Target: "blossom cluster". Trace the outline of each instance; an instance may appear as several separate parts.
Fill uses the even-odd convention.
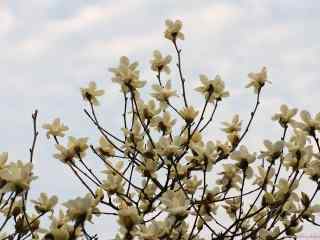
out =
[[[120,134],[116,135],[113,131],[102,125],[96,111],[105,93],[94,81],[80,89],[82,97],[88,104],[85,114],[89,121],[96,129],[97,142],[86,137],[66,136],[69,129],[59,118],[43,125],[47,136],[55,146],[53,157],[61,162],[73,173],[75,178],[88,194],[58,204],[58,197],[41,193],[39,197],[30,201],[34,210],[27,203],[31,183],[37,178],[33,173],[33,154],[38,133],[36,127],[36,113],[34,116],[34,139],[30,152],[30,161],[8,162],[8,153],[0,154],[0,210],[4,219],[0,226],[0,239],[51,239],[56,240],[83,239],[98,239],[99,233],[89,233],[87,226],[107,217],[116,219],[119,227],[114,239],[163,240],[194,239],[259,239],[263,240],[280,239],[296,236],[302,231],[305,221],[319,227],[317,215],[320,210],[320,204],[315,204],[316,195],[320,188],[320,113],[313,116],[307,111],[280,105],[280,111],[274,114],[271,119],[278,124],[282,132],[278,139],[262,141],[263,149],[254,152],[242,142],[250,133],[261,99],[262,91],[269,82],[266,66],[259,71],[248,74],[249,82],[245,87],[252,87],[255,94],[255,103],[246,123],[237,113],[230,120],[222,121],[220,129],[225,136],[223,140],[214,138],[208,129],[224,101],[230,94],[220,74],[210,79],[206,74],[200,74],[200,84],[194,89],[203,103],[200,107],[193,105],[187,94],[179,44],[185,37],[180,20],[166,20],[164,36],[173,46],[177,56],[178,79],[163,81],[162,76],[171,74],[173,57],[155,50],[150,61],[150,69],[155,72],[156,83],[151,85],[151,94],[144,95],[142,90],[150,81],[141,80],[138,62],[122,55],[118,66],[109,69],[112,75],[112,82],[119,84],[124,105],[120,117]],[[103,163],[104,169],[91,169],[94,158]],[[315,190],[309,193],[300,186],[306,181]],[[172,86],[181,85],[179,91]],[[45,223],[44,216],[49,220],[49,225]]]

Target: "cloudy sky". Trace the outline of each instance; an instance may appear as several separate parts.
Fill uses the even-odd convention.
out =
[[[270,121],[270,116],[277,111],[281,103],[286,103],[290,106],[308,110],[313,113],[320,112],[318,100],[320,87],[319,73],[320,55],[319,11],[320,2],[315,0],[304,1],[290,0],[196,1],[169,1],[128,0],[124,1],[74,0],[0,0],[0,67],[1,87],[0,104],[1,108],[0,143],[0,151],[8,151],[11,159],[28,159],[28,149],[32,136],[31,114],[34,109],[39,109],[39,126],[59,116],[70,128],[70,134],[79,137],[88,135],[94,144],[98,136],[93,130],[83,112],[84,103],[80,99],[79,88],[94,80],[107,91],[98,114],[111,129],[118,129],[120,113],[117,106],[121,105],[119,87],[111,83],[108,68],[117,65],[120,56],[127,55],[130,59],[139,61],[142,78],[148,81],[149,85],[155,81],[155,76],[149,69],[149,62],[153,50],[159,49],[165,54],[174,55],[173,47],[163,36],[164,22],[167,18],[183,20],[184,25],[183,30],[186,39],[180,45],[183,50],[183,65],[188,87],[192,89],[199,83],[199,74],[206,74],[211,77],[220,74],[231,94],[218,113],[217,122],[230,119],[235,113],[239,113],[244,120],[248,119],[250,108],[254,103],[254,96],[251,90],[245,88],[248,72],[257,71],[263,66],[267,67],[272,84],[266,87],[262,95],[262,104],[254,125],[254,133],[249,134],[247,142],[255,149],[266,138],[275,140],[280,137],[279,127]],[[43,191],[60,194],[62,200],[80,195],[85,192],[70,172],[59,162],[52,157],[54,150],[52,142],[46,139],[44,131],[41,131],[35,159],[36,175],[41,176],[35,183],[34,194]],[[197,99],[193,102],[200,107],[201,100]],[[91,166],[97,166],[94,159],[90,159]],[[178,78],[174,73],[170,78],[174,81]],[[212,126],[212,135],[216,130]],[[101,230],[101,226],[94,227]]]

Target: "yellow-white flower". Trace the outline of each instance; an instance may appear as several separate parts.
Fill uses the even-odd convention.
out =
[[[253,171],[249,164],[254,162],[256,158],[256,154],[254,152],[253,154],[249,153],[247,148],[243,145],[241,145],[239,150],[237,150],[231,153],[230,158],[234,160],[238,161],[237,166],[244,171],[245,171],[246,176],[249,178],[251,178]]]
[[[258,240],[265,240],[274,239],[280,234],[280,230],[279,226],[276,227],[270,230],[268,228],[268,230],[264,228],[260,229],[258,233]]]
[[[268,140],[265,140],[264,143],[265,148],[266,146],[266,150],[265,151],[261,151],[261,153],[259,156],[259,158],[262,158],[270,162],[272,162],[278,158],[279,158],[283,150],[284,144],[284,142],[282,141],[278,141],[274,143]]]
[[[18,194],[19,194],[28,189],[32,180],[36,179],[38,177],[33,176],[33,171],[32,173],[33,165],[33,164],[29,162],[25,164],[22,161],[18,160],[17,162],[11,163],[5,168],[0,170],[0,178],[6,181],[6,183],[0,190],[1,193],[10,192],[14,192]]]
[[[75,154],[74,150],[66,148],[63,146],[59,144],[54,145],[59,152],[55,154],[54,155],[55,158],[63,162],[63,163],[70,164],[74,160]]]
[[[235,188],[235,189],[239,190],[240,188],[238,184],[241,182],[241,178],[239,174],[239,168],[238,168],[233,164],[223,164],[223,171],[218,174],[223,176],[222,178],[217,180],[216,183],[219,185],[221,185],[223,191],[228,190],[231,188]]]
[[[155,50],[153,53],[153,57],[154,57],[151,61],[150,59],[151,69],[154,71],[158,72],[162,72],[162,71],[168,74],[170,74],[170,69],[168,65],[171,62],[172,58],[170,55],[168,55],[165,57],[164,58],[159,50]]]
[[[254,88],[254,92],[257,93],[265,84],[267,82],[271,83],[271,82],[267,80],[267,71],[266,67],[263,67],[260,72],[254,73],[249,73],[248,76],[250,79],[249,85],[248,83],[246,86],[247,88],[252,87]]]
[[[0,154],[0,169],[2,169],[6,167],[6,165],[8,158],[8,153],[6,152],[4,152]]]
[[[87,220],[91,221],[92,216],[92,212],[94,211],[93,201],[94,201],[91,195],[87,194],[85,197],[81,198],[82,197],[77,197],[76,199],[70,200],[62,204],[67,208],[67,214],[70,219],[71,220],[82,223]]]
[[[138,224],[141,220],[141,218],[136,208],[135,207],[131,207],[125,206],[118,211],[118,218],[119,216],[118,222],[119,224],[127,229],[131,229],[134,225]]]
[[[307,174],[312,180],[317,181],[320,177],[320,159],[315,159],[315,160],[308,162],[307,166],[304,169],[305,174]]]
[[[161,131],[163,135],[167,135],[171,133],[172,129],[172,128],[176,122],[176,119],[171,119],[171,117],[170,113],[166,111],[167,112],[164,112],[162,117],[157,116],[153,118],[151,122],[151,126],[156,128],[160,133]]]
[[[103,180],[103,183],[101,187],[110,194],[119,193],[120,193],[124,192],[123,183],[123,178],[116,172],[121,172],[123,167],[123,163],[124,162],[120,161],[115,164],[114,169],[107,167],[107,170],[101,171],[108,176],[106,180]]]
[[[300,118],[301,118],[303,122],[295,122],[294,126],[304,131],[310,135],[310,136],[314,136],[316,130],[320,131],[320,112],[317,114],[316,114],[314,118],[312,118],[310,113],[304,110],[300,112]]]
[[[242,121],[239,120],[239,116],[237,113],[233,118],[231,123],[226,122],[222,122],[222,124],[226,127],[222,128],[222,132],[223,131],[228,134],[236,132],[239,132],[241,129],[241,125]]]
[[[145,84],[147,82],[139,80],[139,72],[136,68],[138,67],[138,62],[136,62],[130,63],[129,59],[125,56],[120,57],[120,63],[118,67],[116,68],[111,68],[108,70],[114,74],[114,75],[112,79],[113,82],[119,83],[122,89],[122,91],[126,93],[130,91],[130,89],[135,92],[137,88],[142,88]]]
[[[185,196],[184,192],[181,190],[177,191],[171,190],[167,190],[162,196],[160,199],[161,203],[165,205],[164,210],[168,212],[171,215],[176,217],[177,218],[181,219],[185,218],[188,214],[188,201]]]
[[[163,87],[161,86],[156,84],[151,86],[154,92],[150,95],[160,102],[160,107],[163,109],[165,109],[170,98],[174,96],[178,96],[175,90],[171,88],[171,82],[169,79]]]
[[[197,112],[193,106],[189,106],[184,108],[180,111],[180,113],[181,115],[186,122],[187,124],[191,124],[194,120],[198,114],[199,112],[198,110]]]
[[[192,176],[194,177],[184,180],[184,188],[188,193],[193,194],[194,194],[200,185],[201,185],[202,181],[203,180],[198,180],[197,176]]]
[[[76,138],[72,136],[70,136],[68,140],[69,140],[68,145],[68,149],[75,152],[77,157],[83,158],[85,155],[85,151],[86,151],[88,147],[87,140],[88,142],[88,138],[87,137],[83,138]]]
[[[45,129],[47,129],[47,133],[46,134],[47,138],[50,138],[50,136],[57,137],[64,137],[64,132],[68,130],[69,128],[61,123],[59,118],[55,118],[51,124],[47,123],[42,126]]]
[[[227,214],[231,217],[230,218],[234,219],[236,216],[237,211],[240,209],[240,198],[235,198],[231,199],[225,200],[226,205],[222,205],[222,207],[226,210]]]
[[[169,229],[168,224],[164,221],[159,222],[161,221],[155,222],[157,221],[152,221],[150,225],[148,225],[142,224],[137,227],[139,227],[134,233],[135,236],[142,240],[157,240],[162,239],[169,233]]]
[[[141,116],[142,120],[146,120],[150,121],[150,120],[161,112],[161,109],[159,108],[157,108],[157,106],[154,100],[152,100],[154,99],[150,100],[146,103],[145,103],[141,100],[137,101],[138,108],[140,116]]]
[[[172,142],[170,138],[171,137],[161,137],[157,143],[156,144],[156,151],[157,153],[170,159],[176,156],[178,156],[183,152],[181,138],[179,137],[175,137]]]
[[[39,200],[30,200],[35,204],[34,206],[36,210],[39,214],[45,213],[51,211],[53,211],[54,206],[57,204],[58,200],[57,196],[55,196],[55,195],[49,198],[47,194],[45,193],[41,193],[39,198],[37,199]]]
[[[97,88],[96,83],[92,81],[93,82],[90,82],[88,87],[86,88],[80,88],[83,99],[88,101],[92,103],[94,105],[99,105],[99,101],[98,101],[97,97],[102,96],[104,94],[104,90],[97,90]]]
[[[279,123],[282,127],[286,127],[290,122],[290,124],[294,123],[293,117],[295,116],[298,110],[299,109],[295,108],[289,109],[287,105],[284,104],[280,106],[280,113],[276,113],[272,118],[273,121],[278,121]]]
[[[195,90],[199,92],[203,95],[204,95],[206,100],[211,103],[215,101],[215,100],[218,101],[225,97],[227,97],[229,96],[229,92],[227,91],[225,91],[225,85],[220,76],[218,75],[217,74],[213,80],[209,80],[209,78],[205,75],[200,75],[200,80],[202,84],[202,86],[197,87]]]
[[[255,179],[253,183],[254,184],[256,184],[262,187],[263,186],[267,186],[268,184],[272,184],[272,177],[273,177],[275,173],[275,169],[274,168],[270,168],[269,172],[264,168],[260,166],[258,166],[258,171],[259,175],[255,175]]]
[[[114,155],[114,148],[112,144],[108,141],[107,141],[105,137],[100,137],[99,144],[100,146],[96,149],[99,151],[102,156],[109,157]]]
[[[184,35],[181,31],[182,26],[182,22],[180,20],[176,20],[174,23],[173,21],[168,19],[168,20],[165,21],[166,27],[166,29],[164,33],[165,38],[166,38],[172,41],[176,41],[176,39],[179,39],[184,40]]]

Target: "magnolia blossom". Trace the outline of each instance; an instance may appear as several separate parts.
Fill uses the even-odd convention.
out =
[[[162,86],[155,84],[156,85],[152,85],[153,93],[151,93],[151,96],[158,100],[162,109],[165,109],[167,106],[169,99],[170,98],[174,96],[178,96],[175,90],[171,88],[171,82],[169,79],[163,87]]]
[[[197,176],[193,176],[193,177],[188,179],[184,181],[184,186],[185,190],[189,193],[194,194],[200,185],[201,185],[202,181],[203,180],[198,180]]]
[[[260,229],[258,233],[258,240],[264,240],[275,239],[280,233],[280,228],[278,227],[276,227],[271,230],[271,231],[264,228]]]
[[[139,223],[141,219],[137,210],[135,207],[126,207],[128,206],[121,208],[118,212],[119,220],[118,218],[118,223],[122,226],[123,226],[127,229],[131,229],[135,224]]]
[[[230,156],[231,159],[238,161],[237,166],[244,171],[245,171],[246,176],[249,178],[251,178],[253,171],[249,164],[254,162],[256,158],[256,154],[255,153],[251,154],[249,153],[247,148],[243,145],[241,145],[239,150],[233,152]]]
[[[179,137],[175,137],[172,142],[170,138],[171,137],[161,137],[157,143],[156,144],[156,150],[155,150],[159,155],[167,157],[168,159],[172,159],[173,157],[178,156],[182,153],[183,149],[181,148],[182,144],[181,138]],[[168,163],[171,164],[171,162]]]
[[[209,80],[209,78],[205,75],[200,75],[200,80],[202,84],[202,86],[196,88],[195,90],[201,93],[201,94],[205,96],[206,101],[210,102],[214,102],[216,100],[218,101],[225,97],[227,97],[229,96],[229,92],[227,91],[225,91],[225,85],[220,76],[218,74],[213,80]]]
[[[320,111],[318,114],[317,113],[313,119],[308,111],[301,111],[300,114],[300,118],[301,118],[303,122],[295,122],[294,126],[308,133],[309,135],[314,136],[316,130],[320,131]]]
[[[190,107],[186,107],[181,110],[180,113],[183,118],[186,122],[187,124],[191,124],[194,120],[198,114],[199,112],[200,111],[196,111],[193,106],[188,106]]]
[[[48,130],[46,134],[47,137],[49,140],[50,136],[57,137],[64,137],[64,132],[68,130],[69,128],[61,123],[59,118],[55,118],[51,124],[47,123],[48,124],[43,124],[43,128]]]
[[[222,131],[226,132],[224,133],[230,134],[235,132],[239,132],[241,129],[241,127],[242,121],[239,120],[239,116],[237,113],[233,118],[231,123],[226,122],[222,122],[222,124],[226,127],[222,128]]]
[[[249,85],[248,83],[246,86],[247,88],[252,87],[254,88],[254,92],[257,93],[265,84],[267,82],[271,83],[271,82],[267,80],[267,71],[266,67],[263,67],[261,71],[257,73],[249,73],[248,76],[250,79]]]
[[[83,222],[87,220],[91,220],[93,212],[94,212],[96,206],[93,204],[94,200],[90,194],[86,194],[86,196],[82,198],[80,197],[75,198],[77,199],[70,200],[62,204],[67,208],[67,214],[70,219],[79,222]]]
[[[167,135],[171,133],[172,129],[172,128],[176,122],[176,119],[171,119],[171,116],[169,112],[165,111],[163,114],[163,117],[160,117],[158,116],[152,119],[151,124],[151,126],[156,128],[160,133],[161,131],[163,135]]]
[[[83,99],[88,101],[94,105],[99,105],[99,100],[98,102],[97,97],[102,96],[104,94],[104,90],[97,90],[97,88],[96,83],[92,81],[93,82],[90,82],[88,87],[86,88],[81,88],[81,92]]]
[[[113,82],[119,83],[123,92],[126,93],[132,90],[132,91],[136,91],[136,89],[141,88],[145,85],[146,82],[144,81],[139,80],[139,72],[136,68],[138,67],[138,62],[136,62],[130,63],[129,59],[125,56],[120,57],[120,63],[118,67],[116,68],[111,68],[108,70],[114,74],[114,75],[112,79]]]
[[[68,140],[68,149],[75,152],[76,153],[76,157],[81,158],[83,158],[85,155],[85,151],[86,151],[88,147],[87,140],[88,142],[88,138],[87,137],[81,138],[77,138],[70,136]]]
[[[239,168],[238,168],[233,164],[223,164],[223,171],[218,174],[223,176],[222,178],[217,180],[216,183],[219,185],[221,185],[223,191],[230,190],[228,189],[234,188],[238,190],[240,189],[239,185],[237,185],[241,182],[241,178],[239,174]]]
[[[49,198],[47,194],[45,193],[41,193],[39,198],[37,199],[39,200],[32,200],[31,203],[32,201],[35,205],[34,206],[36,210],[39,214],[44,213],[51,211],[53,211],[54,206],[57,204],[58,200],[57,196],[55,196],[55,195]]]
[[[156,50],[153,53],[153,57],[154,57],[151,61],[150,59],[151,69],[154,71],[158,72],[162,72],[162,71],[168,74],[170,74],[170,69],[168,65],[171,62],[172,58],[170,55],[168,55],[165,57],[163,57],[160,51]]]
[[[123,163],[124,162],[120,161],[115,164],[114,169],[107,167],[107,169],[103,171],[102,172],[107,175],[107,179],[105,181],[104,179],[101,187],[110,194],[118,193],[122,193],[124,191],[123,184],[123,178],[116,172],[120,172],[123,167]],[[110,162],[108,163],[112,165]]]
[[[75,153],[73,149],[69,149],[59,144],[56,144],[55,146],[58,151],[59,152],[53,155],[56,159],[57,159],[63,162],[64,163],[69,164],[73,162],[75,155]]]
[[[289,109],[287,105],[283,104],[280,107],[280,113],[277,113],[273,115],[272,120],[274,121],[278,121],[279,123],[282,127],[286,127],[288,123],[293,124],[294,124],[295,120],[294,122],[293,118],[296,114],[298,110],[299,109],[295,108]]]
[[[134,230],[134,235],[138,237],[139,239],[144,240],[158,240],[164,238],[169,232],[169,228],[168,224],[164,221],[152,221],[150,225],[139,225],[137,230],[135,232]]]
[[[185,218],[188,214],[188,202],[183,191],[181,190],[174,192],[176,191],[171,190],[167,190],[162,196],[160,200],[161,200],[161,203],[165,205],[164,210],[166,211],[171,215],[176,217],[177,218],[181,219]]]
[[[259,158],[262,158],[272,163],[275,160],[280,157],[281,154],[283,150],[284,144],[284,142],[282,141],[278,141],[274,143],[268,140],[264,140],[264,145],[266,148],[266,150],[260,152],[262,153],[259,156]]]
[[[184,40],[184,35],[181,31],[182,26],[182,22],[180,20],[176,20],[174,23],[173,21],[168,19],[168,20],[165,21],[166,27],[167,27],[164,33],[165,38],[166,38],[172,41],[176,41],[177,38],[183,40]]]
[[[316,159],[312,161],[309,161],[304,169],[305,174],[307,174],[312,180],[317,181],[320,177],[320,159]]]
[[[267,186],[268,184],[272,184],[272,179],[275,173],[275,169],[274,168],[270,168],[270,170],[268,171],[264,168],[260,166],[258,166],[258,171],[259,175],[255,175],[255,179],[253,183],[254,184],[256,184],[262,187],[263,186]]]
[[[234,199],[227,200],[225,201],[226,205],[222,205],[222,207],[226,210],[227,214],[231,217],[230,218],[234,219],[236,216],[237,211],[240,209],[240,198],[232,198]]]
[[[157,106],[154,100],[152,100],[154,99],[150,100],[146,103],[145,103],[141,100],[137,101],[137,104],[140,116],[141,116],[142,120],[147,120],[150,122],[152,118],[159,114],[161,111],[161,109],[157,107]]]
[[[215,161],[217,156],[216,147],[212,141],[208,141],[206,145],[205,146],[196,144],[192,144],[191,148],[193,151],[193,156],[188,156],[185,158],[196,166],[202,165],[208,169],[209,170],[210,170]]]
[[[97,149],[100,153],[102,156],[109,157],[114,155],[114,148],[112,144],[107,140],[106,139],[105,137],[100,137],[99,141],[99,145],[100,145]]]
[[[20,193],[28,189],[32,180],[36,179],[38,177],[33,176],[33,171],[32,173],[33,165],[33,164],[29,162],[24,164],[22,161],[18,160],[17,162],[11,163],[5,168],[0,170],[0,178],[6,181],[5,185],[0,189],[0,193],[11,192]]]
[[[287,198],[288,202],[290,200],[299,201],[299,196],[294,191],[298,186],[299,184],[297,180],[296,180],[291,184],[287,179],[281,178],[276,185],[276,186],[278,190],[275,194],[275,199],[281,201],[287,197],[286,195],[289,194],[289,197]]]

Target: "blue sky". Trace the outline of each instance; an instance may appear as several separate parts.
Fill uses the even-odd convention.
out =
[[[256,120],[254,134],[249,134],[247,142],[254,149],[261,145],[264,138],[278,139],[280,135],[279,127],[270,121],[271,115],[278,110],[281,103],[286,103],[290,106],[308,110],[313,113],[320,112],[318,103],[320,86],[319,77],[320,49],[319,17],[320,5],[319,1],[276,0],[210,1],[157,1],[137,0],[120,1],[30,0],[26,1],[2,0],[0,4],[0,67],[1,87],[0,104],[2,112],[0,130],[2,136],[0,140],[1,151],[8,151],[11,159],[27,159],[32,136],[31,114],[34,109],[39,109],[39,126],[59,116],[70,128],[70,134],[79,137],[88,135],[94,144],[98,136],[89,124],[82,110],[85,106],[81,100],[79,89],[90,81],[94,81],[107,91],[103,99],[100,114],[104,122],[112,129],[119,129],[118,120],[121,114],[115,106],[120,104],[120,95],[118,87],[111,83],[111,75],[107,69],[116,65],[120,56],[127,55],[130,59],[139,61],[142,77],[150,85],[156,80],[149,68],[149,61],[153,50],[159,49],[165,54],[175,55],[171,44],[163,38],[164,22],[167,18],[174,19],[181,19],[184,23],[183,31],[187,39],[180,44],[183,50],[183,64],[188,87],[192,89],[199,83],[199,74],[206,74],[212,77],[219,73],[231,94],[217,116],[217,123],[228,120],[237,112],[245,121],[255,100],[252,91],[244,88],[248,81],[247,76],[248,72],[257,71],[263,66],[267,66],[272,84],[264,89],[261,108]],[[84,192],[70,172],[52,157],[54,150],[52,142],[46,139],[45,132],[41,130],[37,153],[35,159],[37,175],[41,177],[35,184],[35,193],[45,190],[52,193],[61,192],[62,199],[78,196]],[[195,98],[194,104],[200,107],[201,99]],[[94,159],[90,159],[92,166],[97,166]],[[170,78],[175,82],[177,75],[173,74]],[[217,124],[212,129],[212,135],[216,132]]]

